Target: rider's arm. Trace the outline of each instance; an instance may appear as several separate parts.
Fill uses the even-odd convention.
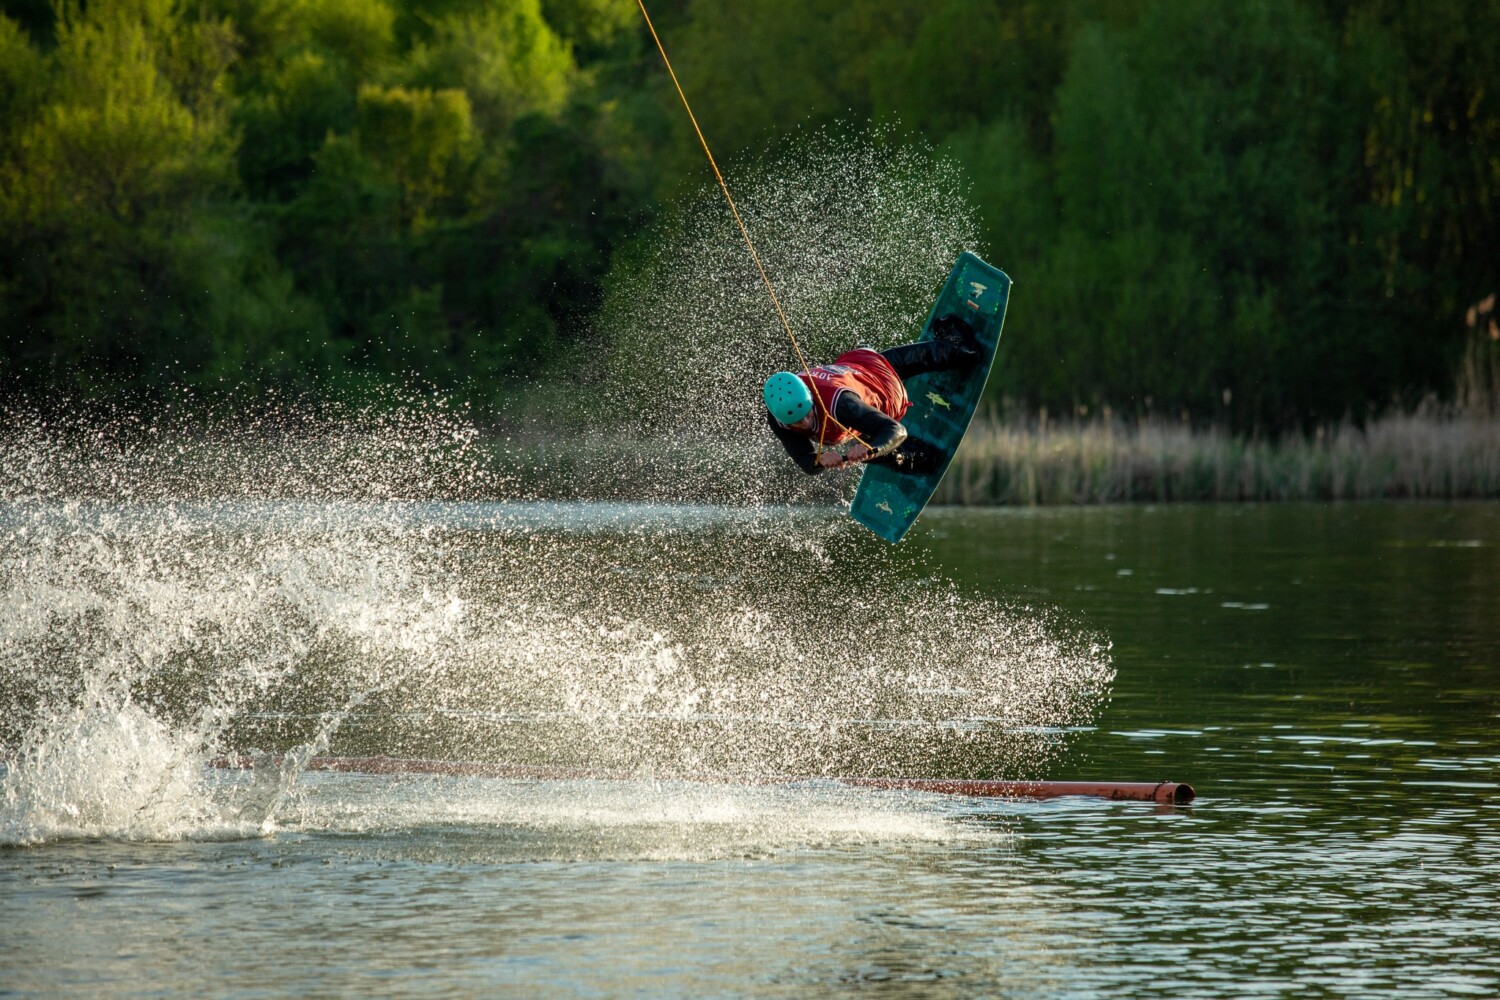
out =
[[[905,441],[907,432],[903,425],[864,403],[855,392],[841,392],[835,403],[833,416],[838,423],[854,431],[872,452],[866,459],[881,457],[893,451]],[[825,469],[817,463],[817,448],[808,437],[784,426],[767,412],[766,416],[769,427],[792,459],[805,473],[817,475]]]
[[[815,447],[809,438],[785,427],[767,412],[766,416],[769,426],[788,454],[803,472],[810,474],[818,474],[825,470],[817,464]]]
[[[871,449],[872,453],[868,458],[878,458],[891,452],[901,445],[907,437],[907,431],[903,425],[880,411],[865,404],[856,393],[850,391],[840,393],[836,401],[833,415],[840,424],[856,432],[861,440]]]

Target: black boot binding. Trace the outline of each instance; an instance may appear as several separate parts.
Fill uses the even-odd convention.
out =
[[[957,315],[949,313],[937,318],[932,322],[932,329],[935,341],[952,345],[959,355],[977,358],[982,355],[976,332],[964,319]]]

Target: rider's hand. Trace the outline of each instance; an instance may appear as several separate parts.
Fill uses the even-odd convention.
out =
[[[845,455],[845,461],[849,463],[855,463],[862,462],[869,458],[872,453],[871,449],[862,442],[856,442],[850,446]]]
[[[824,468],[835,468],[845,463],[845,456],[834,450],[830,449],[822,452],[817,456],[817,461],[818,465]]]

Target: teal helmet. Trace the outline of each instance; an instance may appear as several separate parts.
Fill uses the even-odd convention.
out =
[[[763,396],[766,406],[775,419],[785,425],[793,424],[805,417],[812,410],[813,402],[811,391],[802,379],[789,371],[780,371],[769,377],[764,385]]]

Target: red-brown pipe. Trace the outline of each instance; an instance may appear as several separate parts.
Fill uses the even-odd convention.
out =
[[[378,757],[314,757],[307,763],[307,770],[376,774],[431,774],[462,777],[514,778],[537,780],[639,780],[646,777],[723,784],[780,784],[821,779],[803,776],[743,776],[715,774],[645,774],[617,770],[537,765],[511,765],[470,762]],[[959,779],[838,777],[829,779],[851,787],[914,791],[982,798],[1040,799],[1068,796],[1089,796],[1121,801],[1151,801],[1171,805],[1189,804],[1195,797],[1195,790],[1187,783],[1024,781],[973,780]],[[253,763],[250,758],[219,758],[212,763],[221,767],[250,767]]]
[[[1100,797],[1115,800],[1150,801],[1166,804],[1187,804],[1195,798],[1195,790],[1186,783],[1027,781],[966,780],[959,779],[839,778],[840,783],[857,787],[899,790],[909,790],[983,798],[1012,798],[1039,799],[1070,796]]]

